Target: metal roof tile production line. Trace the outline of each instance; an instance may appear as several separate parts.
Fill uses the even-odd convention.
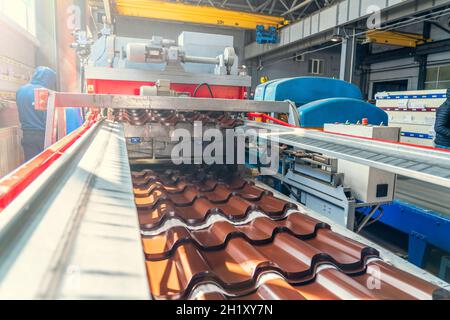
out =
[[[271,193],[229,172],[218,173],[213,170],[198,169],[184,171],[176,170],[157,171],[149,170],[133,173],[134,188],[143,237],[143,243],[151,293],[155,299],[319,299],[432,299],[442,289],[406,273],[382,261],[377,250],[371,248],[333,232],[330,226],[300,212],[296,205],[274,197]],[[225,217],[224,221],[214,222],[198,230],[194,227],[206,222],[208,215],[218,215]],[[175,226],[162,231],[162,225],[171,219],[180,220],[184,226]],[[253,211],[260,211],[264,216],[248,221],[243,220]],[[378,284],[373,277],[374,273],[380,275]]]
[[[398,308],[403,313],[425,308],[419,301],[434,301],[433,313],[443,301],[450,301],[450,45],[450,0],[45,0],[0,1],[0,108],[0,301],[112,301],[112,308],[92,308],[94,312],[68,307],[62,313],[107,317],[106,313],[142,312],[145,317],[209,318],[270,317],[289,312],[291,317],[304,317],[310,307],[313,315],[336,317],[341,307],[346,318],[384,311],[365,304],[409,304]],[[145,302],[146,308],[123,307],[113,301]],[[18,308],[12,304],[12,314],[37,308]]]

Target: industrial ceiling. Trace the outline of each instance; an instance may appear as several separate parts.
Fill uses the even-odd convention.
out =
[[[222,16],[226,18],[230,17],[233,23],[229,23],[220,21],[214,24],[222,24],[227,27],[233,26],[238,28],[251,29],[256,24],[260,24],[266,26],[276,26],[282,25],[278,21],[295,21],[313,12],[333,4],[337,0],[219,0],[184,0],[180,1],[162,0],[142,0],[122,1],[100,0],[89,0],[88,3],[91,9],[104,12],[110,23],[114,15],[137,16],[143,18],[151,18],[159,20],[177,21],[184,22],[193,22],[211,24],[208,20]],[[196,15],[196,18],[184,18],[186,14]],[[145,12],[152,13],[146,15]],[[236,16],[241,17],[236,20]],[[274,20],[273,17],[279,18]],[[247,24],[248,21],[253,23]]]

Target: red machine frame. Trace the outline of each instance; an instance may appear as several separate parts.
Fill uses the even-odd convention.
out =
[[[87,87],[87,92],[90,94],[112,94],[135,95],[139,95],[141,86],[154,86],[155,82],[115,80],[91,79],[86,79]],[[237,99],[242,100],[247,99],[247,87],[231,86],[212,85],[210,86],[215,98],[224,99]],[[193,97],[195,91],[200,84],[185,84],[171,83],[171,90],[181,93],[186,93]],[[207,88],[203,86],[199,88],[196,97],[199,98],[211,98],[210,94]]]

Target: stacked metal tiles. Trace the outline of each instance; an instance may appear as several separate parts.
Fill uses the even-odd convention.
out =
[[[330,226],[299,212],[297,206],[276,198],[273,194],[258,187],[226,169],[218,170],[192,167],[184,171],[173,170],[157,171],[147,170],[133,174],[136,202],[138,209],[151,293],[155,299],[261,299],[265,300],[374,299],[428,299],[437,298],[448,293],[439,288],[389,265],[381,260],[378,251],[333,232]]]

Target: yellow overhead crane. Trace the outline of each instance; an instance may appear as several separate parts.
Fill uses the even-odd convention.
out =
[[[206,6],[187,4],[180,2],[172,2],[157,0],[117,0],[113,2],[113,8],[116,13],[120,15],[145,18],[167,21],[171,21],[222,26],[255,30],[258,25],[264,26],[265,28],[274,27],[278,28],[289,23],[284,18],[266,15],[235,11]]]
[[[432,39],[427,39],[423,36],[419,34],[406,33],[394,31],[371,30],[366,33],[366,41],[369,43],[373,43],[389,45],[407,47],[412,47],[414,48],[418,46],[432,41]]]

